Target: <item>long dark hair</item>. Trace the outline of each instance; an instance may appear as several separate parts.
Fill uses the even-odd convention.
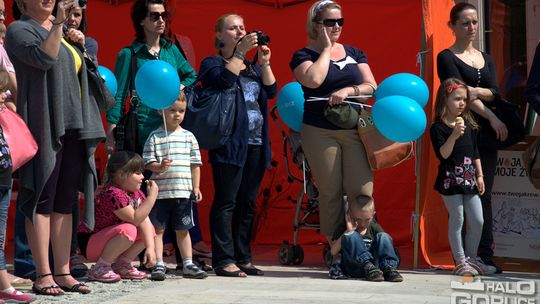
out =
[[[164,10],[168,12],[168,8],[166,0],[136,0],[133,5],[131,15],[132,23],[136,33],[136,40],[141,42],[145,42],[145,35],[143,26],[141,24],[142,20],[146,18],[148,14],[148,5],[155,4],[160,4],[164,6]]]

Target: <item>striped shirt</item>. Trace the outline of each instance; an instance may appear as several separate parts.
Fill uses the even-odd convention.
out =
[[[192,183],[191,166],[196,165],[201,166],[202,162],[198,143],[194,135],[189,131],[179,127],[173,132],[166,135],[164,128],[161,127],[150,133],[144,147],[143,157],[145,165],[154,162],[161,163],[163,159],[167,158],[173,161],[166,172],[159,173],[153,172],[151,179],[155,181],[159,187],[159,191],[157,199],[180,198],[189,198],[193,188]]]

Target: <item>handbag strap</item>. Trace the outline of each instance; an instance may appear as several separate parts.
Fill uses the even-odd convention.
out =
[[[130,110],[133,106],[135,111],[139,104],[139,97],[138,95],[134,84],[135,80],[135,76],[137,69],[137,65],[135,52],[133,47],[130,44],[129,48],[131,52],[131,63],[130,76],[129,91],[131,92],[130,103]]]

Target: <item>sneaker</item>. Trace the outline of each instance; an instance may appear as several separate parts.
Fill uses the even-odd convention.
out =
[[[121,280],[121,276],[113,271],[111,267],[111,266],[103,264],[97,265],[99,264],[94,264],[90,269],[88,272],[88,279],[94,281],[96,281],[104,283],[112,283],[117,282]]]
[[[164,265],[157,265],[152,269],[151,274],[151,280],[158,281],[164,281],[166,277],[165,275],[166,273],[166,269]]]
[[[69,266],[71,275],[75,278],[79,278],[85,276],[88,270],[88,268],[84,263],[83,259],[80,255],[76,254],[75,254],[70,257]]]
[[[350,278],[348,276],[344,274],[339,263],[333,263],[330,267],[329,274],[329,278],[335,280],[346,279]]]
[[[503,269],[494,263],[493,259],[491,258],[485,258],[486,257],[482,258],[482,260],[484,263],[484,264],[495,267],[496,271],[495,270],[495,274],[499,274],[503,273]]]
[[[383,272],[383,276],[385,281],[392,282],[402,282],[403,280],[403,278],[399,272],[395,269],[391,267],[387,267]]]
[[[481,275],[490,275],[496,273],[497,269],[493,266],[485,264],[480,257],[476,257],[475,259],[468,259],[468,264],[469,264]]]
[[[377,282],[381,282],[384,280],[383,273],[382,271],[371,262],[368,262],[364,264],[364,270],[365,276],[367,281]]]
[[[20,292],[16,290],[15,289],[12,293],[2,292],[0,292],[0,303],[30,303],[36,300],[32,295],[25,293]]]
[[[476,276],[478,275],[478,271],[469,264],[465,258],[457,263],[453,273],[458,276]]]
[[[200,279],[204,279],[209,275],[204,271],[200,269],[200,268],[193,264],[189,264],[191,265],[184,266],[182,270],[183,272],[183,277],[185,278]]]
[[[111,266],[114,271],[115,272],[120,275],[122,279],[139,280],[141,280],[147,278],[147,273],[142,271],[140,271],[130,263],[128,262],[121,262],[119,263],[113,263]]]

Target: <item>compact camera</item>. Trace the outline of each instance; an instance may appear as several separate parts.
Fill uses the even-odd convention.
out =
[[[87,3],[89,1],[85,0],[75,0],[74,7],[79,7],[83,9],[86,9]]]
[[[270,37],[266,34],[261,31],[255,30],[250,32],[249,32],[246,34],[257,33],[258,46],[267,45],[270,43]]]

